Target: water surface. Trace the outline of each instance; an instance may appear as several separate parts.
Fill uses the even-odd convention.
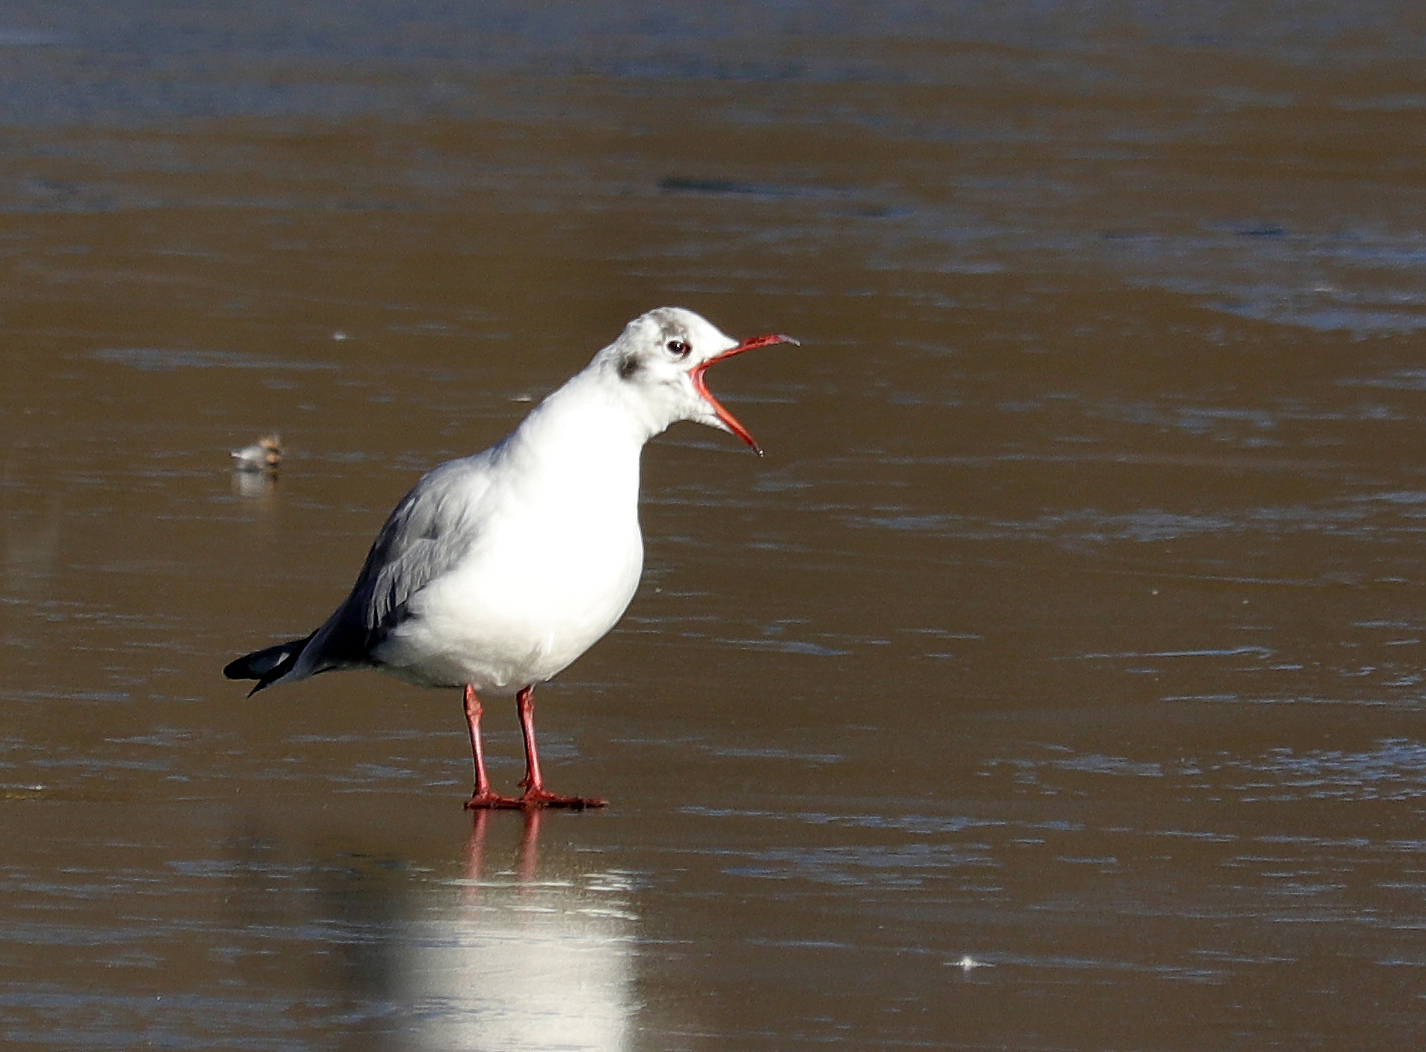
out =
[[[1220,3],[1183,15],[1114,3],[814,5],[402,5],[11,4],[0,20],[0,768],[0,1036],[13,1048],[474,1049],[624,1048],[1412,1049],[1423,1039],[1426,740],[1421,693],[1426,414],[1421,18],[1409,4]],[[667,302],[700,310],[729,332],[789,331],[803,341],[720,366],[712,384],[769,452],[759,461],[726,435],[681,424],[645,452],[646,579],[621,627],[539,695],[541,736],[554,789],[609,797],[604,813],[472,816],[459,699],[369,674],[329,676],[247,700],[219,671],[235,653],[310,630],[343,595],[386,512],[424,469],[490,444],[642,310]],[[288,453],[276,481],[234,476],[228,451],[276,429]],[[490,713],[493,777],[508,791],[522,772],[513,712]]]

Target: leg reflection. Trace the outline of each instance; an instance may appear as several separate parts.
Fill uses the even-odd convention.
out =
[[[542,861],[538,847],[542,824],[560,820],[539,809],[523,810],[518,842],[507,839],[514,831],[504,813],[475,810],[463,854],[464,877],[455,896],[436,899],[404,933],[396,973],[396,1000],[410,1010],[409,1023],[398,1037],[399,1048],[415,1050],[500,1050],[506,1052],[564,1049],[618,1050],[626,1047],[633,1009],[631,982],[635,939],[624,887],[616,876],[577,865],[598,855],[553,853]]]

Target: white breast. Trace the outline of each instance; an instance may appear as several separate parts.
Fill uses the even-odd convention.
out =
[[[483,544],[455,571],[426,588],[411,605],[412,615],[383,644],[381,659],[391,665],[410,668],[417,680],[449,686],[471,683],[478,690],[513,690],[554,677],[610,630],[623,613],[637,588],[642,568],[642,542],[636,521],[629,530],[582,531],[574,518],[563,524],[533,523]]]
[[[572,431],[573,420],[555,420],[561,427],[540,427],[541,419],[531,416],[529,432],[523,426],[495,467],[475,540],[459,563],[411,598],[404,618],[387,636],[374,655],[392,672],[425,686],[473,685],[478,691],[510,691],[554,677],[612,628],[631,601],[642,572],[642,540],[637,511],[640,444],[619,433],[607,434],[591,419]]]

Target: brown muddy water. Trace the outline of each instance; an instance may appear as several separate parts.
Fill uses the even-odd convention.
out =
[[[1034,1049],[1106,1050],[1417,1049],[1426,1041],[1426,197],[1426,26],[1415,4],[1110,3],[786,4],[91,3],[23,0],[0,13],[0,1044],[15,1049]],[[720,366],[712,385],[769,451],[760,461],[729,436],[681,424],[645,452],[646,579],[622,625],[539,696],[551,787],[610,798],[606,812],[472,815],[460,699],[367,673],[328,676],[249,699],[219,671],[237,653],[311,629],[345,593],[383,516],[425,468],[490,444],[643,309],[690,306],[733,334],[785,330],[803,341]],[[508,792],[522,771],[513,705],[489,713],[493,777]],[[276,480],[234,475],[228,451],[277,430],[288,453]]]

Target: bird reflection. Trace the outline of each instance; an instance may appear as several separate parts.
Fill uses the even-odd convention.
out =
[[[476,811],[465,854],[465,877],[448,897],[405,925],[398,941],[393,995],[411,1015],[396,1044],[410,1050],[618,1050],[627,1047],[632,1007],[633,920],[615,880],[600,874],[581,874],[563,879],[540,875],[538,844],[542,812],[536,809],[524,812],[524,825],[515,867],[486,875],[488,824],[506,817]]]
[[[232,491],[238,497],[248,499],[261,498],[269,502],[276,492],[276,478],[272,473],[235,470],[232,473]]]

